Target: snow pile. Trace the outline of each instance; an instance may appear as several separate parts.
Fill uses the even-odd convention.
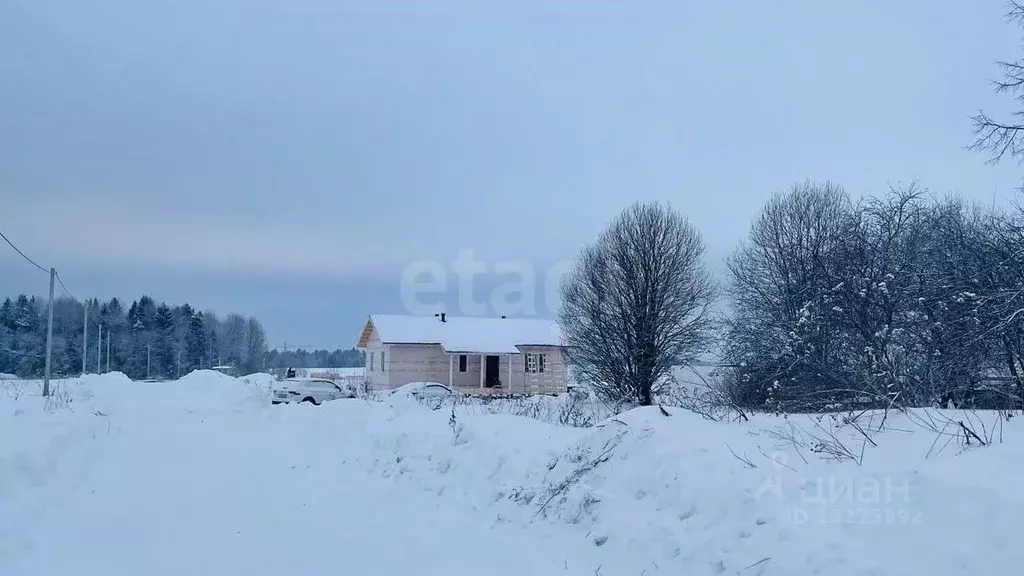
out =
[[[506,413],[487,413],[478,406],[450,403],[433,410],[417,402],[341,400],[321,405],[270,405],[264,393],[273,381],[264,375],[236,378],[202,370],[175,382],[136,383],[114,374],[56,383],[71,399],[63,408],[41,397],[36,381],[16,400],[0,393],[0,573],[30,576],[70,574],[336,574],[339,569],[356,573],[497,574],[735,574],[792,575],[1010,573],[1024,558],[1015,541],[1024,503],[1017,480],[1024,457],[1024,433],[1016,420],[1006,422],[997,415],[932,411],[860,415],[850,423],[841,416],[775,418],[760,416],[749,422],[715,423],[679,409],[640,408],[585,428],[559,426]]]
[[[108,389],[114,389],[120,386],[132,385],[134,382],[123,373],[118,371],[101,374],[87,374],[71,380],[76,384],[80,386],[102,387]]]
[[[240,380],[260,387],[264,387],[269,389],[276,380],[274,376],[268,373],[261,373],[255,373],[241,377]]]
[[[514,497],[546,517],[582,526],[597,538],[620,539],[633,554],[647,553],[657,564],[686,566],[713,572],[741,573],[750,566],[769,574],[850,573],[946,573],[954,566],[969,567],[971,573],[1003,569],[1024,559],[1024,552],[1009,544],[1014,525],[1024,510],[1024,498],[979,489],[977,475],[969,485],[951,480],[950,468],[970,469],[973,462],[1020,461],[1024,439],[1019,433],[1014,444],[968,454],[959,461],[953,454],[926,461],[926,433],[903,438],[886,433],[877,436],[878,448],[865,455],[861,467],[851,460],[839,464],[821,459],[828,451],[800,454],[798,447],[783,444],[751,427],[712,423],[680,410],[665,418],[655,407],[630,412],[593,431],[553,460],[546,471],[534,471]],[[936,551],[935,544],[954,532],[963,535],[957,542]],[[849,436],[837,433],[848,446],[861,447]],[[963,534],[964,526],[972,526],[970,535]]]
[[[238,411],[263,407],[269,403],[269,384],[272,379],[269,375],[235,378],[214,370],[196,370],[173,382],[146,384],[148,394],[188,411]]]
[[[743,425],[710,422],[686,411],[637,409],[586,431],[558,428],[515,417],[454,417],[444,411],[402,414],[372,433],[379,457],[373,471],[380,476],[489,511],[495,521],[534,525],[538,520],[571,525],[579,537],[649,562],[640,569],[672,568],[699,573],[811,574],[911,573],[943,574],[963,568],[971,572],[1006,569],[1024,560],[1024,551],[1011,545],[1016,522],[1024,512],[1024,498],[1003,479],[1018,477],[1018,462],[1024,461],[1024,433],[1007,429],[1005,443],[956,455],[957,448],[934,454],[936,435],[920,426],[922,416],[890,417],[885,431],[866,439],[852,426],[843,427],[809,419],[798,426],[768,417]],[[959,533],[956,542],[937,550],[934,543]],[[957,435],[949,430],[937,438],[950,441]]]
[[[249,387],[257,398],[269,400],[274,384],[277,380],[273,375],[266,373],[254,373],[237,379],[245,385]]]

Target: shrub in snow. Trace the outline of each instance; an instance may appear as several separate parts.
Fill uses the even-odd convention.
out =
[[[465,432],[464,424],[457,419],[455,407],[453,404],[449,421],[449,427],[452,429],[453,441],[455,445],[461,445],[466,443],[468,439],[464,432]]]
[[[69,408],[73,401],[73,396],[71,391],[68,387],[66,383],[58,381],[52,383],[52,387],[49,396],[45,397],[44,406],[45,411],[52,413],[60,410]]]
[[[6,380],[0,379],[0,388],[11,398],[16,401],[18,401],[25,391],[29,381],[17,379],[8,379]]]
[[[457,407],[461,414],[505,414],[529,418],[550,424],[575,427],[590,427],[615,414],[615,410],[586,390],[575,389],[570,392],[552,396],[547,395],[503,397],[477,397],[466,395],[460,395],[449,398],[420,398],[419,403],[433,410],[450,405]]]

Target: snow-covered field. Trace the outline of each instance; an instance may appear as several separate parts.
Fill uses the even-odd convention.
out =
[[[861,415],[852,425],[835,416],[777,418],[757,415],[749,422],[715,423],[679,409],[640,408],[588,428],[561,427],[529,418],[462,405],[432,410],[404,396],[337,401],[320,406],[268,406],[269,376],[235,379],[215,372],[196,372],[176,382],[134,383],[116,373],[57,383],[50,400],[40,397],[39,382],[0,381],[0,575],[127,575],[432,574],[541,575],[741,574],[922,575],[1013,573],[1024,561],[1017,528],[1024,513],[1021,473],[1024,460],[1024,434],[1017,419],[939,411]],[[978,435],[965,447],[964,428]]]

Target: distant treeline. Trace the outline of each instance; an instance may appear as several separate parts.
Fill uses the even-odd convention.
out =
[[[270,351],[266,357],[266,368],[286,368],[290,367],[301,368],[355,367],[361,367],[365,365],[365,355],[360,351],[354,348],[343,350],[339,348],[333,351],[323,350],[308,351],[303,349],[280,351],[276,349]]]
[[[104,302],[94,299],[83,302],[69,298],[55,299],[53,313],[53,332],[51,373],[57,377],[81,374],[83,355],[83,321],[88,318],[88,339],[85,357],[87,372],[120,371],[132,378],[161,377],[170,378],[185,374],[194,369],[225,365],[233,366],[244,374],[263,370],[267,349],[264,329],[256,318],[230,314],[222,319],[212,312],[201,312],[187,304],[170,306],[143,295],[126,309],[116,297]],[[0,372],[29,377],[40,376],[44,371],[47,322],[47,303],[45,299],[20,295],[13,299],[7,298],[0,306]]]

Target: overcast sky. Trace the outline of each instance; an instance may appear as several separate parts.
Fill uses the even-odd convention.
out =
[[[140,296],[253,315],[264,321],[274,345],[350,346],[366,313],[404,311],[399,277],[416,262],[431,261],[449,269],[461,250],[470,250],[491,269],[508,260],[532,263],[539,283],[552,266],[569,258],[631,201],[663,200],[683,211],[704,233],[712,266],[733,249],[768,196],[800,179],[832,179],[855,195],[884,192],[890,184],[916,180],[931,190],[988,202],[1009,202],[1021,171],[1013,161],[994,167],[964,148],[971,136],[969,115],[980,107],[1004,113],[1009,103],[989,90],[997,59],[1018,58],[1022,31],[1004,22],[1002,0],[926,0],[823,2],[819,0],[615,2],[608,1],[394,2],[379,0],[58,1],[2,0],[0,4],[0,229],[44,266],[56,266],[76,297]],[[0,294],[45,293],[46,277],[0,246]],[[478,282],[479,299],[485,303],[499,278]]]

